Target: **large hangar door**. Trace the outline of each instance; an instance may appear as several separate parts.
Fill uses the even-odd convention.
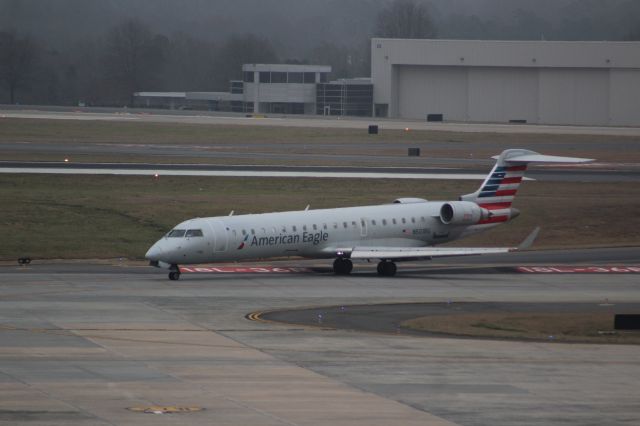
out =
[[[455,121],[467,121],[467,68],[450,67],[399,66],[398,71],[398,113],[400,118],[425,119],[428,114],[443,114],[444,120]]]
[[[538,70],[522,68],[470,68],[469,73],[469,117],[471,121],[490,122],[508,122],[512,120],[525,120],[529,123],[535,123],[539,120],[537,116],[538,106]]]
[[[539,114],[541,123],[556,124],[605,125],[609,123],[609,70],[559,69],[542,69],[540,73],[540,93]]]
[[[640,70],[611,70],[610,81],[610,97],[611,125],[617,125],[635,126],[640,125]]]

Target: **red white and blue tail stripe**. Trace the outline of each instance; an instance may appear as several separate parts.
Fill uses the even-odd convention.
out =
[[[490,217],[479,222],[479,224],[496,223],[504,222],[508,221],[511,215],[511,206],[527,168],[526,164],[521,165],[503,166],[495,166],[491,174],[485,181],[475,202],[481,207],[484,208],[490,212]]]
[[[478,225],[489,224],[495,224],[508,221],[512,216],[516,216],[517,212],[511,206],[529,163],[581,163],[593,160],[580,158],[549,156],[522,149],[510,149],[504,151],[498,156],[496,164],[481,186],[476,192],[459,197],[463,201],[472,201],[490,212],[489,217],[480,221]]]

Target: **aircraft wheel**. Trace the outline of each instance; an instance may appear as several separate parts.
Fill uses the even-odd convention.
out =
[[[334,273],[337,275],[346,275],[350,274],[353,268],[353,264],[352,263],[349,259],[341,258],[336,258],[333,264]]]
[[[180,276],[180,272],[178,271],[171,271],[168,276],[170,280],[175,281],[179,280]]]
[[[396,274],[397,268],[395,263],[394,262],[386,261],[382,261],[380,262],[379,262],[377,267],[377,271],[380,276],[393,276]]]

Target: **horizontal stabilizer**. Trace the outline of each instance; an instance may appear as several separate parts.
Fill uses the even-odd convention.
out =
[[[514,163],[582,163],[594,161],[593,159],[570,157],[554,156],[538,154],[531,151],[522,151],[524,152],[520,155],[507,156],[504,160],[505,162]],[[491,158],[498,160],[501,156],[495,156]]]

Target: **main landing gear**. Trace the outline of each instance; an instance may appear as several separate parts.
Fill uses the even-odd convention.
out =
[[[180,271],[177,265],[171,265],[169,274],[168,276],[171,281],[175,281],[179,280],[180,276]]]
[[[353,264],[350,259],[344,258],[339,257],[334,260],[333,267],[334,273],[337,275],[349,275],[353,268]],[[396,264],[393,261],[383,260],[378,263],[377,267],[377,271],[378,275],[390,277],[395,275],[397,270]]]
[[[391,261],[383,260],[378,263],[377,268],[378,275],[383,276],[393,276],[396,274],[397,268],[395,263]]]
[[[344,258],[340,257],[334,260],[333,267],[334,273],[337,275],[349,275],[353,269],[353,265],[351,260]]]

